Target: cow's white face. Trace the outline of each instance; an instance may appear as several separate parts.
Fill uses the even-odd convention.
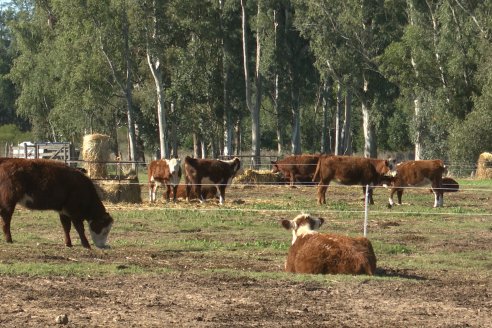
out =
[[[110,214],[105,214],[108,215],[100,220],[104,221],[106,221],[102,223],[103,226],[95,230],[95,226],[100,226],[102,224],[99,222],[98,221],[96,225],[94,221],[89,221],[89,230],[93,241],[95,246],[99,248],[110,248],[106,244],[108,236],[112,226],[113,220],[109,215]]]
[[[111,223],[110,225],[102,229],[100,233],[97,233],[91,229],[89,229],[93,241],[96,247],[101,248],[109,248],[108,244],[107,246],[106,244],[109,232],[110,232],[112,225]]]
[[[165,159],[169,167],[170,173],[170,184],[174,186],[174,185],[178,185],[181,178],[181,162],[179,159],[173,158],[169,160]]]
[[[312,216],[308,214],[301,214],[292,220],[282,220],[281,223],[283,227],[292,231],[292,244],[294,244],[298,237],[304,236],[308,234],[313,234],[318,232],[314,230],[318,230],[325,221],[322,217],[317,218]]]

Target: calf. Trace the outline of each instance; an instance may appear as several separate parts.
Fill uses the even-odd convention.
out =
[[[326,204],[326,191],[330,182],[333,180],[345,185],[361,185],[365,195],[365,185],[371,186],[380,184],[383,180],[384,176],[390,173],[394,166],[394,160],[385,160],[364,158],[360,157],[342,156],[322,155],[318,162],[314,176],[313,181],[319,180],[318,191],[318,204]],[[370,204],[374,204],[372,188],[369,188],[369,193],[368,197]]]
[[[271,161],[272,167],[272,173],[280,172],[284,177],[290,181],[290,185],[293,186],[295,182],[308,182],[312,183],[313,176],[315,172],[320,155],[293,155],[277,161]]]
[[[403,188],[408,187],[417,187],[431,184],[431,189],[435,197],[434,207],[443,207],[443,180],[442,175],[446,172],[446,168],[442,160],[418,160],[416,161],[407,161],[400,163],[396,166],[396,173],[394,177],[389,178],[389,184],[391,188],[388,207],[390,208],[394,205],[393,198],[394,193],[397,192],[398,200],[398,204],[401,205],[401,200],[403,193]],[[456,189],[455,187],[451,187],[451,189]]]
[[[322,274],[364,274],[373,275],[376,270],[376,258],[371,243],[367,238],[359,237],[354,238],[346,236],[334,234],[321,234],[316,231],[324,222],[324,218],[316,218],[306,214],[302,214],[291,220],[284,219],[280,221],[284,228],[288,230],[292,230],[293,239],[290,247],[285,265],[285,271],[295,273]]]
[[[155,160],[150,163],[148,167],[149,194],[150,202],[155,202],[156,198],[156,192],[159,185],[166,185],[166,200],[170,201],[171,186],[173,190],[173,201],[176,202],[177,189],[182,175],[181,164],[179,159],[173,158],[174,159]]]
[[[203,196],[201,191],[202,185],[211,185],[215,186],[219,194],[219,203],[223,204],[225,197],[225,192],[226,186],[230,185],[235,176],[240,168],[240,160],[236,157],[230,160],[199,159],[195,159],[188,156],[185,159],[184,169],[185,167],[185,179],[187,187],[187,197],[189,201],[191,198],[191,190],[194,186],[196,194],[199,196],[200,203],[204,201]]]
[[[68,167],[63,163],[50,160],[38,159],[28,159],[12,158],[0,160],[0,213],[3,231],[6,241],[12,244],[12,238],[10,229],[11,219],[17,202],[28,209],[41,210],[54,210],[58,212],[65,235],[65,246],[72,247],[70,232],[72,223],[78,233],[82,244],[85,248],[91,248],[85,235],[83,220],[88,220],[90,234],[95,245],[100,248],[106,247],[106,241],[114,219],[107,213],[98,195],[92,181],[85,174],[74,168]]]

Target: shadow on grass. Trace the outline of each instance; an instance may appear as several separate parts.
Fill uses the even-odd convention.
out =
[[[427,278],[422,276],[420,276],[406,272],[409,270],[397,270],[389,268],[378,268],[377,267],[375,276],[386,277],[393,277],[405,279],[409,279],[422,281],[427,280]]]

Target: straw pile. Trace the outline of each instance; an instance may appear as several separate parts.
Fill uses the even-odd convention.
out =
[[[113,203],[118,203],[122,202],[131,203],[142,203],[141,192],[141,188],[137,178],[133,176],[132,178],[121,180],[100,180],[97,184],[99,188],[100,196],[103,201],[107,201]]]
[[[488,179],[492,179],[492,153],[485,152],[481,154],[480,155],[478,161],[476,176],[477,178]]]
[[[82,157],[85,162],[85,168],[89,177],[94,179],[107,178],[107,171],[105,162],[109,160],[110,151],[109,142],[109,136],[100,134],[94,134],[90,135],[85,135],[83,139],[83,144]]]
[[[280,173],[273,173],[269,170],[258,170],[246,169],[243,174],[239,175],[234,178],[233,184],[277,184],[282,183],[282,179]]]

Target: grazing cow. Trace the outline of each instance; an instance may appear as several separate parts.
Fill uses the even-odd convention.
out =
[[[443,207],[443,180],[442,175],[446,172],[446,168],[442,160],[421,160],[413,161],[413,160],[400,163],[396,166],[396,174],[392,177],[388,178],[391,189],[388,207],[392,207],[394,205],[393,198],[394,193],[397,192],[398,199],[398,203],[400,206],[404,187],[417,187],[431,184],[431,189],[435,196],[434,207]],[[456,189],[456,187],[451,187],[451,189]]]
[[[211,199],[218,198],[216,186],[202,186],[201,189],[201,194],[203,199]],[[179,184],[177,188],[177,198],[181,198],[184,199],[187,197],[186,192],[186,185],[184,184]],[[192,188],[190,192],[190,199],[199,199],[198,195],[196,193],[195,188]]]
[[[321,234],[316,231],[324,222],[324,218],[316,218],[306,214],[302,214],[291,220],[284,219],[280,221],[284,228],[288,230],[292,230],[293,239],[290,247],[285,265],[285,271],[295,273],[322,274],[364,274],[373,275],[376,270],[376,257],[370,241],[364,237],[351,237],[334,234]]]
[[[166,185],[166,201],[170,201],[171,186],[173,190],[173,201],[176,202],[176,198],[178,185],[180,181],[182,173],[181,167],[181,163],[179,159],[173,158],[174,159],[155,160],[150,163],[148,167],[148,171],[149,191],[150,203],[155,202],[156,198],[156,192],[159,185]]]
[[[312,183],[312,181],[320,155],[293,155],[277,161],[271,161],[272,167],[272,173],[276,173],[279,172],[283,175],[285,179],[289,179],[291,187],[296,182],[307,182]]]
[[[223,204],[225,197],[225,192],[226,186],[230,185],[235,176],[240,168],[240,159],[236,157],[230,160],[201,159],[197,159],[187,156],[185,159],[185,179],[187,187],[187,197],[189,201],[191,198],[191,190],[193,186],[197,195],[199,195],[200,202],[204,201],[203,196],[201,191],[202,185],[214,185],[220,195],[219,198],[219,203]]]
[[[371,186],[380,184],[384,176],[390,173],[394,166],[395,160],[390,160],[372,159],[359,157],[345,156],[322,155],[318,162],[314,176],[313,181],[319,180],[318,191],[318,204],[326,204],[326,191],[330,182],[333,180],[345,185],[361,185],[365,195],[365,185]],[[369,193],[368,197],[370,204],[374,204],[372,193],[372,188],[369,188]]]
[[[5,238],[8,243],[12,242],[10,227],[12,216],[17,202],[28,209],[41,210],[54,210],[58,212],[65,235],[65,246],[72,247],[70,232],[72,223],[78,233],[82,244],[86,248],[91,248],[85,235],[83,220],[88,220],[90,234],[95,245],[100,248],[106,247],[107,238],[113,222],[112,218],[106,211],[97,193],[93,182],[81,171],[67,166],[63,163],[44,159],[29,159],[11,158],[0,160],[0,213],[3,231]]]

